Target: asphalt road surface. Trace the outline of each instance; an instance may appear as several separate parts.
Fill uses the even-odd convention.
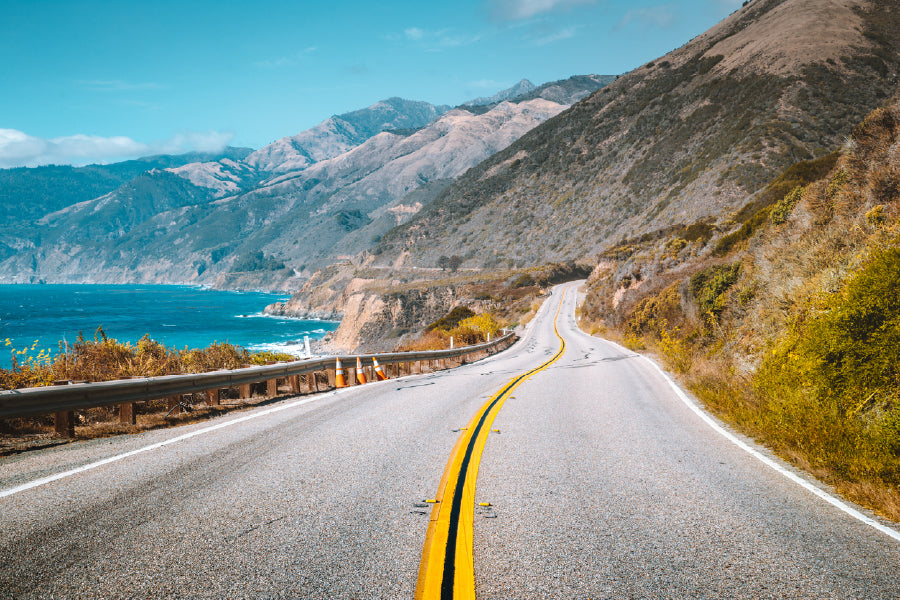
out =
[[[196,425],[66,445],[0,459],[0,598],[413,598],[432,506],[422,501],[434,497],[460,432],[486,402],[514,378],[547,361],[561,346],[553,330],[554,315],[562,297],[558,326],[567,348],[560,360],[520,383],[497,414],[481,458],[476,495],[474,524],[475,588],[478,598],[900,598],[900,541],[840,510],[734,444],[693,411],[649,360],[579,331],[574,323],[575,287],[557,287],[519,344],[497,356],[457,369],[298,398]],[[45,483],[41,479],[81,467],[85,470]]]

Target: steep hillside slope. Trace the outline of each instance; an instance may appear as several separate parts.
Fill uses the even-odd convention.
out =
[[[402,255],[408,264],[433,265],[443,250],[431,242],[441,238],[443,247],[454,247],[473,266],[513,266],[594,255],[620,240],[665,227],[705,220],[722,224],[780,171],[798,160],[822,156],[840,145],[858,120],[889,96],[900,72],[900,7],[891,0],[753,0],[714,28],[671,53],[621,77],[468,172],[402,228],[386,235],[378,249],[385,263]]]
[[[705,238],[675,229],[638,239],[606,253],[591,278],[582,312],[584,323],[635,346],[655,350],[713,410],[860,502],[900,521],[900,387],[900,201],[900,105],[897,98],[887,107],[877,109],[856,127],[839,154],[795,164],[766,187],[765,202],[753,205],[754,213],[727,235]]]

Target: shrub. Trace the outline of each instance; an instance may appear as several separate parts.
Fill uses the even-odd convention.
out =
[[[865,215],[867,223],[872,226],[879,226],[884,224],[886,220],[886,217],[884,213],[884,205],[876,205],[870,210]]]
[[[772,207],[764,207],[743,223],[740,229],[725,236],[718,241],[712,252],[713,256],[724,256],[728,254],[740,243],[747,240],[767,221],[772,210]]]
[[[681,300],[676,284],[665,289],[658,294],[644,298],[637,303],[628,320],[628,329],[633,335],[649,334],[657,338],[665,331],[670,323],[675,323],[681,319]]]
[[[521,275],[517,278],[510,284],[510,288],[515,289],[532,286],[535,285],[535,279],[528,273]]]
[[[482,313],[460,321],[457,327],[448,333],[453,337],[455,342],[460,345],[467,345],[479,343],[487,341],[488,337],[494,339],[500,332],[500,324],[492,314],[488,313]]]
[[[435,330],[448,331],[458,326],[459,323],[465,319],[475,316],[476,312],[465,306],[457,306],[451,310],[448,314],[442,317],[436,321],[428,325],[425,330],[427,332]]]
[[[774,206],[770,214],[770,219],[773,224],[781,224],[785,222],[793,209],[801,198],[804,190],[803,187],[798,186],[786,195],[778,202]]]
[[[682,249],[686,247],[688,243],[686,239],[680,238],[673,238],[667,242],[665,246],[667,251],[677,255]]]
[[[244,254],[236,259],[231,268],[232,272],[272,271],[280,270],[285,268],[284,262],[276,259],[275,257],[266,255],[261,251],[257,251]]]
[[[717,265],[695,274],[690,278],[689,287],[690,291],[696,300],[700,311],[707,323],[717,322],[726,304],[726,292],[736,283],[740,269],[740,262],[729,265]]]
[[[263,364],[274,361],[294,360],[293,356],[281,353],[252,353],[242,348],[228,344],[214,343],[205,349],[170,349],[145,335],[135,344],[119,342],[115,339],[107,337],[102,328],[98,328],[94,341],[86,340],[80,335],[76,342],[59,353],[52,357],[44,351],[34,357],[25,356],[23,360],[15,361],[11,370],[0,369],[0,389],[11,389],[49,385],[56,380],[106,381],[127,378],[205,372],[223,368],[230,369],[239,368],[248,364]]]
[[[857,414],[869,405],[896,406],[900,400],[900,248],[892,248],[874,255],[861,270],[848,281],[842,291],[825,299],[812,318],[795,329],[772,359],[784,372],[791,371],[813,389],[817,397],[833,404],[841,414]]]

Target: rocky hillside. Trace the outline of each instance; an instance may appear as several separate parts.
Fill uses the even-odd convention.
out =
[[[840,146],[856,122],[891,95],[900,72],[900,8],[891,0],[752,0],[715,27],[680,48],[621,77],[466,173],[405,225],[385,236],[378,249],[384,265],[401,257],[406,265],[433,265],[445,247],[451,247],[465,259],[464,266],[519,266],[569,258],[591,257],[621,241],[667,227],[705,223],[727,229],[730,218],[782,170],[799,160],[820,157]]]
[[[900,398],[897,383],[900,372],[900,136],[900,94],[888,106],[877,109],[855,127],[840,151],[815,160],[796,163],[779,175],[726,235],[712,235],[710,230],[674,228],[632,240],[605,253],[590,280],[582,313],[584,325],[617,337],[629,345],[654,351],[716,412],[854,499],[900,521]]]

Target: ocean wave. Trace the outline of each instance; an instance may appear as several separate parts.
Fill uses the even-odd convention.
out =
[[[305,346],[303,342],[290,341],[292,342],[277,342],[263,343],[248,345],[247,349],[254,352],[265,352],[286,353],[301,358],[307,358]]]
[[[283,315],[277,315],[260,312],[255,313],[234,315],[237,318],[264,318],[289,321],[298,321],[322,323],[338,323],[338,321],[328,321],[320,319],[314,319]],[[326,333],[326,330],[322,329],[313,330],[313,333]]]

